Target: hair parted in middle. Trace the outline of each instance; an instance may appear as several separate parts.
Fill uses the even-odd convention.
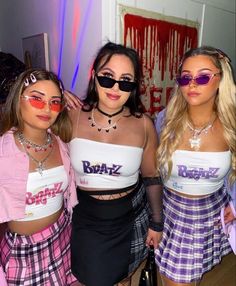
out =
[[[42,69],[31,68],[25,71],[20,74],[11,88],[5,105],[4,110],[2,122],[0,132],[2,134],[13,128],[17,129],[22,130],[23,126],[23,122],[20,110],[20,97],[28,86],[32,85],[39,81],[46,80],[52,81],[57,87],[63,101],[64,103],[64,90],[62,81],[58,77],[55,73]],[[50,128],[53,133],[61,138],[65,142],[70,142],[72,135],[72,126],[71,121],[68,114],[68,110],[64,107],[63,110],[59,113],[57,118],[53,125]]]
[[[99,50],[95,59],[92,66],[92,71],[96,74],[107,64],[114,55],[123,55],[129,58],[132,63],[134,70],[134,80],[137,84],[137,86],[131,93],[125,105],[130,109],[130,114],[135,115],[139,114],[143,111],[142,106],[140,99],[140,89],[141,69],[140,60],[137,52],[133,49],[120,44],[112,43],[114,42],[109,42],[102,46]],[[91,110],[98,101],[99,100],[95,85],[95,78],[93,73],[90,78],[88,86],[85,101],[84,99],[85,106],[84,111]],[[91,108],[87,109],[88,105]]]

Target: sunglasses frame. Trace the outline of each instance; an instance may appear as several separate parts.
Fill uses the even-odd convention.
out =
[[[176,79],[175,78],[177,84],[182,87],[182,86],[186,86],[190,84],[192,81],[197,85],[207,85],[212,79],[214,77],[222,73],[220,72],[216,72],[218,73],[211,73],[201,74],[194,77],[193,77],[190,75],[186,74],[181,76],[177,76]],[[205,83],[198,83],[197,80],[202,77],[206,77],[207,76],[209,78],[207,82]],[[188,76],[188,83],[184,84],[180,84],[182,83],[180,82],[183,77],[186,77],[186,81]]]
[[[131,92],[137,87],[137,83],[133,81],[132,82],[126,81],[118,81],[112,78],[106,77],[108,76],[100,76],[96,74],[95,77],[96,77],[98,82],[101,87],[106,88],[111,88],[117,83],[118,83],[119,89],[122,91],[127,92]],[[104,79],[106,82],[110,82],[111,83],[107,85],[105,84],[104,86]]]
[[[37,97],[41,99],[40,100],[36,99],[36,96],[25,95],[23,94],[22,93],[21,98],[22,98],[29,102],[31,106],[37,109],[43,109],[48,102],[50,110],[57,112],[61,112],[63,109],[64,105],[62,100],[61,99],[60,110],[55,110],[57,109],[52,108],[52,104],[51,101],[56,100],[56,98],[52,98],[49,100],[45,100],[40,97]],[[41,108],[39,107],[34,106],[31,102],[30,100],[34,100],[44,104]],[[56,105],[54,106],[58,106],[60,105]]]

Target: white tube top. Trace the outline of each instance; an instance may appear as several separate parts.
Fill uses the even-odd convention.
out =
[[[224,179],[230,169],[231,163],[231,151],[215,152],[201,152],[181,150],[177,150],[173,153],[172,160],[173,164],[172,171],[170,176],[164,183],[165,187],[176,191],[184,194],[193,195],[205,195],[210,194],[216,191],[222,187],[224,182]]]
[[[37,172],[31,172],[28,176],[26,198],[26,202],[25,217],[21,219],[18,219],[18,221],[30,221],[43,218],[51,215],[55,213],[62,207],[63,203],[63,194],[68,186],[68,178],[64,166],[59,166],[44,170],[42,176]]]
[[[69,143],[70,149],[70,156],[72,165],[75,171],[76,184],[80,187],[91,189],[115,189],[128,187],[136,183],[138,179],[140,166],[142,158],[143,149],[139,147],[112,144],[79,138],[75,138]]]

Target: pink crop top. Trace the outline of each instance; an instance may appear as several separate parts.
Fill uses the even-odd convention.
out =
[[[74,138],[70,143],[70,152],[71,162],[75,172],[76,183],[80,187],[91,189],[115,189],[128,187],[136,183],[138,179],[140,166],[142,158],[143,149],[139,147],[112,144],[100,142],[79,138]]]
[[[170,177],[164,182],[165,187],[179,192],[184,194],[193,195],[205,195],[210,194],[216,191],[222,187],[224,182],[225,177],[229,171],[231,164],[231,151],[215,152],[200,152],[181,150],[176,150],[173,154],[172,159],[173,165]]]

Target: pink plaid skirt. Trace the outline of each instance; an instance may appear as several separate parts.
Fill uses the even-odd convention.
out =
[[[22,285],[27,286],[53,286],[51,285],[64,286],[70,285],[77,280],[76,279],[71,272],[71,266],[70,241],[71,231],[70,218],[68,213],[65,210],[61,215],[58,221],[41,231],[30,236],[19,235],[7,231],[1,242],[0,263],[5,271],[8,284],[8,286]]]

